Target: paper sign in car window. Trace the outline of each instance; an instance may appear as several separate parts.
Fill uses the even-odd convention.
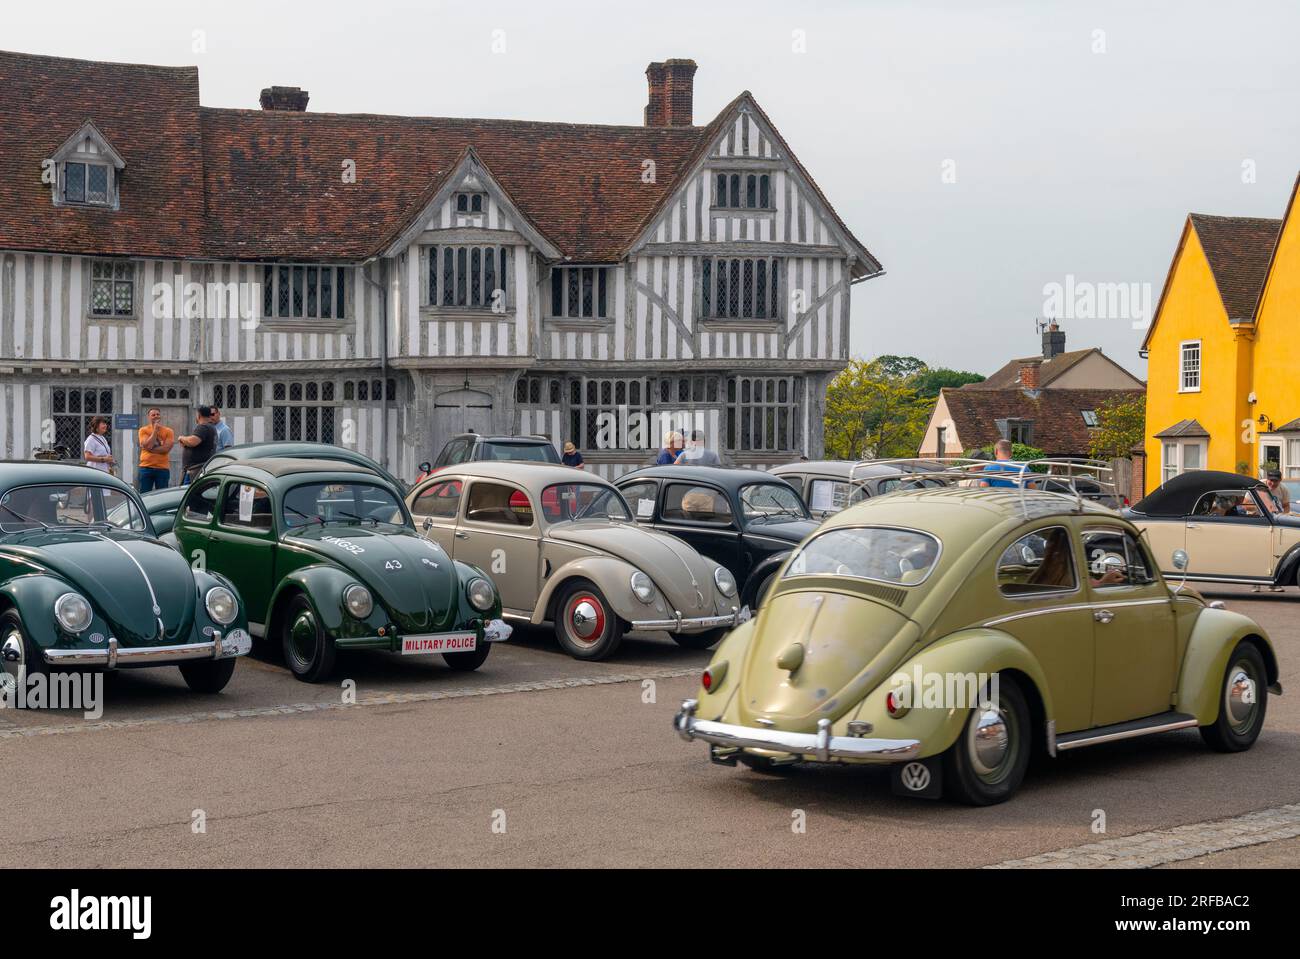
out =
[[[637,518],[648,518],[653,515],[655,503],[653,499],[642,499],[637,502]]]
[[[240,522],[249,523],[252,519],[253,508],[256,491],[256,487],[241,484],[240,488],[239,497],[238,517]]]
[[[828,481],[815,481],[812,486],[812,492],[810,508],[817,511],[836,509],[835,484]],[[841,502],[839,508],[844,507]]]

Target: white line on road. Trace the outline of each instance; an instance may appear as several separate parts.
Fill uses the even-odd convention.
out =
[[[701,671],[697,666],[653,671],[640,674],[613,674],[589,677],[522,682],[493,686],[471,687],[413,693],[394,693],[357,699],[355,703],[333,702],[302,703],[194,713],[122,720],[107,720],[27,727],[0,728],[0,739],[99,731],[222,720],[301,714],[322,711],[354,709],[360,707],[427,702],[483,696],[554,690],[577,687],[639,682],[649,679],[664,680],[696,675]]]
[[[1288,839],[1300,836],[1300,804],[1292,804],[1248,813],[1235,817],[1186,825],[1109,839],[1025,858],[1009,860],[989,865],[984,868],[1147,868],[1199,857],[1231,849]]]

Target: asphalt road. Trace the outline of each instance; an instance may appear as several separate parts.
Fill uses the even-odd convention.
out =
[[[683,743],[669,727],[679,701],[692,693],[707,654],[680,650],[666,636],[630,637],[614,661],[584,665],[558,651],[548,633],[517,633],[475,674],[453,673],[439,661],[360,653],[343,659],[333,685],[299,684],[276,662],[243,660],[228,691],[212,698],[190,695],[173,669],[121,674],[109,685],[105,713],[98,723],[65,713],[0,711],[0,754],[11,774],[0,779],[0,807],[6,809],[5,866],[63,866],[979,866],[1094,842],[1098,809],[1105,813],[1106,837],[1124,836],[1300,802],[1300,693],[1292,665],[1300,658],[1300,592],[1258,598],[1238,590],[1214,594],[1264,623],[1278,648],[1287,695],[1270,699],[1266,731],[1249,753],[1227,756],[1209,752],[1194,731],[1089,748],[1032,768],[1019,796],[1006,804],[981,810],[894,798],[884,770],[809,766],[775,777],[709,764],[703,745]],[[1300,865],[1300,844],[1280,841],[1191,860],[1179,865]],[[343,680],[354,680],[357,705],[343,705]]]

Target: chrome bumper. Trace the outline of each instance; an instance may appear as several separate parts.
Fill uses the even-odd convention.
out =
[[[714,616],[687,618],[682,616],[681,611],[675,611],[675,617],[671,619],[649,620],[635,620],[630,622],[630,628],[634,630],[660,630],[672,632],[680,632],[703,631],[721,627],[734,628],[749,620],[752,615],[750,609],[746,606],[739,609],[732,607],[732,613]]]
[[[100,665],[112,668],[117,666],[167,664],[190,660],[230,658],[248,653],[252,638],[244,630],[235,629],[223,638],[219,633],[210,641],[188,644],[162,646],[121,648],[116,638],[109,638],[104,649],[80,649],[76,650],[48,649],[44,651],[45,663],[52,665]]]
[[[794,733],[771,729],[762,729],[697,719],[693,716],[698,706],[698,700],[685,700],[674,720],[674,729],[686,741],[699,740],[723,747],[760,749],[785,753],[797,756],[812,756],[816,761],[826,762],[841,758],[863,759],[887,762],[904,762],[915,758],[920,751],[921,741],[912,739],[887,739],[831,736],[829,719],[819,719],[817,733]]]

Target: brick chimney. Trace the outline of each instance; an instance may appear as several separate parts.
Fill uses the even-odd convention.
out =
[[[691,126],[693,122],[693,78],[697,68],[695,61],[688,59],[670,59],[663,62],[652,62],[646,69],[649,88],[649,97],[644,113],[644,125],[648,127],[671,126]]]
[[[1021,367],[1019,373],[1019,382],[1022,389],[1033,390],[1038,388],[1040,379],[1039,376],[1040,371],[1038,363],[1029,363]]]
[[[1042,353],[1044,360],[1050,360],[1065,351],[1065,333],[1061,330],[1056,322],[1051,322],[1042,333]]]
[[[298,87],[272,86],[262,90],[260,96],[261,109],[269,111],[274,110],[294,112],[305,112],[310,94]]]

